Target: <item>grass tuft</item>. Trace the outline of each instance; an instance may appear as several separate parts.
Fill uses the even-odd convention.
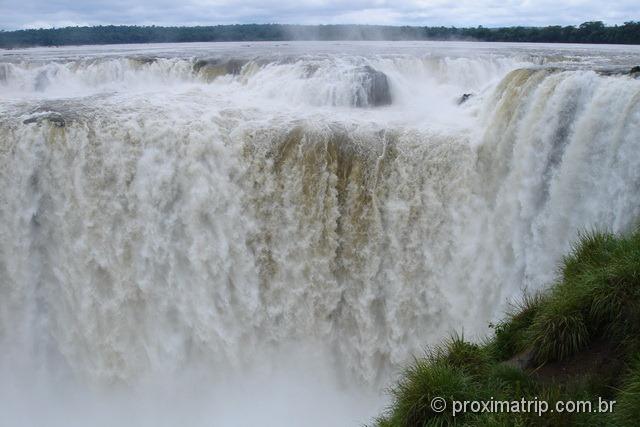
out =
[[[537,318],[532,326],[531,344],[534,350],[535,359],[540,363],[544,363],[550,361],[561,361],[566,359],[587,346],[590,338],[588,329],[585,320],[580,312],[573,312],[565,313],[561,310],[555,310],[551,308]]]
[[[450,425],[453,421],[451,414],[447,411],[439,413],[433,411],[430,404],[433,398],[442,397],[448,400],[467,400],[475,396],[473,381],[462,369],[455,367],[443,360],[422,359],[417,361],[404,373],[403,380],[391,391],[395,402],[387,422],[394,426],[412,426],[427,425]]]
[[[476,344],[465,342],[463,335],[454,334],[446,341],[443,346],[433,351],[431,357],[444,360],[445,362],[454,367],[462,370],[467,374],[473,376],[479,375],[486,370],[491,361],[487,350]]]
[[[614,414],[616,424],[620,426],[637,426],[640,419],[640,358],[634,363],[632,368],[624,381],[623,386],[618,394]]]
[[[533,294],[526,294],[521,301],[513,303],[511,309],[507,314],[507,319],[495,325],[495,337],[489,344],[490,350],[495,358],[501,361],[507,360],[526,349],[530,345],[526,332],[533,322],[538,311],[546,296],[541,293],[535,293]]]

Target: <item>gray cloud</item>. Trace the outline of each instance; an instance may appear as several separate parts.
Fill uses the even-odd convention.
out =
[[[519,0],[286,0],[184,0],[179,2],[166,0],[22,0],[0,0],[0,28],[8,30],[21,28],[56,27],[72,25],[127,24],[184,25],[205,25],[239,23],[298,23],[302,24],[339,23],[408,25],[502,26],[517,25],[564,25],[577,24],[589,20],[602,20],[609,24],[618,24],[631,20],[640,20],[640,8],[636,0]]]

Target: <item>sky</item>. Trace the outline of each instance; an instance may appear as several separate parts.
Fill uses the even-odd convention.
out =
[[[640,21],[640,0],[357,0],[0,0],[0,29],[44,28],[80,25],[132,24],[143,25],[209,25],[243,23],[338,24],[356,24],[473,26],[482,25],[487,27],[521,25],[528,26],[561,25],[576,25],[589,20],[601,20],[610,25],[632,20]]]

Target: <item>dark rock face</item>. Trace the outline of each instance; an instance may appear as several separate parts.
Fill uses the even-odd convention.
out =
[[[384,73],[369,66],[365,66],[356,70],[357,75],[363,89],[363,92],[358,92],[354,104],[356,107],[377,106],[390,105],[392,102],[391,92],[388,78]]]
[[[636,66],[632,67],[629,73],[631,75],[635,77],[639,76],[640,74],[640,66]]]

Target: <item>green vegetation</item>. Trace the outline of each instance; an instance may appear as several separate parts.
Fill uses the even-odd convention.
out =
[[[601,20],[574,26],[522,27],[486,28],[480,26],[473,28],[349,25],[322,25],[316,26],[265,24],[226,25],[185,27],[133,26],[115,26],[73,27],[46,29],[33,29],[13,31],[0,31],[0,48],[94,44],[238,41],[330,40],[467,40],[503,42],[590,43],[640,44],[640,22],[631,21],[619,26],[606,26]]]
[[[636,361],[636,362],[625,381],[622,389],[617,396],[618,400],[616,412],[616,418],[620,423],[622,425],[637,425],[640,419],[640,361]]]
[[[414,363],[406,370],[398,384],[391,390],[393,401],[389,409],[376,423],[379,427],[460,425],[469,426],[550,426],[570,425],[593,426],[636,426],[640,417],[640,229],[624,237],[597,232],[584,234],[569,254],[563,260],[558,282],[546,292],[526,297],[509,312],[504,321],[494,327],[495,334],[483,344],[478,345],[466,342],[463,337],[455,336]],[[554,409],[556,402],[593,401],[591,412],[545,412],[495,413],[472,411],[453,415],[453,401],[518,401],[524,398],[528,401],[547,401],[550,409]],[[447,409],[440,413],[433,410],[430,403],[436,396],[447,400]],[[599,399],[616,401],[612,412],[599,413]]]

